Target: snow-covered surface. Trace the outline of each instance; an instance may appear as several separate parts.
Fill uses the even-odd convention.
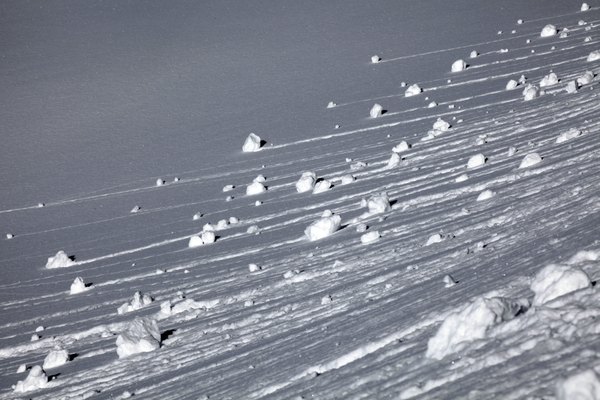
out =
[[[598,61],[586,61],[599,47],[597,1],[583,14],[578,3],[564,1],[508,0],[329,2],[308,5],[303,2],[108,2],[5,2],[0,5],[0,26],[3,147],[0,151],[0,225],[12,238],[0,241],[0,398],[282,399],[305,398],[342,399],[569,399],[597,392],[600,307],[599,177],[600,167],[598,80]],[[239,151],[249,131],[268,139],[256,153]],[[42,371],[44,359],[56,349],[69,351],[67,362]],[[71,296],[69,288],[77,277],[94,285],[86,292]],[[452,74],[448,67],[478,50],[463,72]],[[315,171],[304,193],[298,193],[296,184],[304,171]],[[375,102],[386,106],[382,118],[368,118],[367,111]],[[544,161],[520,170],[522,159],[536,152]],[[246,188],[254,183],[269,187],[257,197],[246,197]],[[384,193],[389,201],[370,211],[367,200]],[[547,23],[560,28],[560,35],[539,38]],[[561,80],[540,90],[540,81],[552,72]],[[328,190],[312,195],[317,178],[329,181]],[[486,155],[472,169],[464,167],[475,154]],[[531,101],[524,101],[527,84],[535,88]],[[374,52],[385,57],[375,65],[368,62]],[[512,78],[519,90],[504,90]],[[194,236],[203,246],[187,247]],[[496,196],[477,201],[488,190]]]

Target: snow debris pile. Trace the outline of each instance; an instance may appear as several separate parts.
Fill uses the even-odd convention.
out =
[[[407,151],[410,149],[411,145],[405,141],[401,141],[400,143],[392,148],[392,151],[395,153],[399,153]]]
[[[375,118],[380,117],[383,113],[383,108],[380,104],[376,103],[372,106],[372,107],[370,111],[370,116],[371,118]]]
[[[70,294],[72,295],[81,293],[86,291],[90,289],[89,288],[85,283],[81,277],[76,277],[72,283],[70,287]]]
[[[73,266],[75,263],[63,250],[59,250],[54,257],[49,257],[45,266],[47,269],[64,268]]]
[[[591,52],[590,52],[587,58],[587,61],[590,62],[600,60],[600,50],[596,50]]]
[[[369,231],[369,232],[362,235],[360,239],[362,244],[368,244],[373,243],[379,240],[381,236],[379,232],[380,231]]]
[[[569,130],[559,135],[556,140],[556,143],[562,143],[564,142],[580,136],[582,135],[582,131],[576,128],[570,128]]]
[[[161,335],[156,320],[149,318],[135,318],[129,325],[126,330],[119,335],[116,341],[118,358],[123,358],[137,353],[148,352],[158,349],[160,347]]]
[[[596,400],[600,399],[600,379],[597,373],[593,369],[589,369],[570,376],[557,384],[556,391],[557,400]]]
[[[543,161],[542,160],[541,156],[537,153],[530,153],[525,156],[521,162],[518,169],[522,169],[530,167],[538,164]]]
[[[387,212],[391,210],[390,202],[387,193],[380,193],[370,197],[366,202],[366,205],[370,214],[378,214]]]
[[[461,59],[454,61],[451,67],[451,72],[455,73],[458,72],[464,71],[467,67],[467,65],[465,61]]]
[[[58,367],[64,365],[70,360],[68,350],[58,348],[51,351],[49,353],[45,358],[43,364],[43,369],[45,370]]]
[[[299,179],[296,183],[296,189],[298,193],[302,193],[307,192],[313,190],[317,178],[315,172],[307,171],[302,173],[301,177]]]
[[[405,97],[410,97],[415,96],[421,93],[423,91],[422,90],[418,84],[413,84],[408,87],[405,92]]]
[[[531,283],[530,288],[535,294],[533,305],[537,306],[545,304],[559,297],[572,292],[578,290],[591,286],[590,280],[587,274],[579,268],[563,265],[557,265],[551,264],[539,271]]]
[[[27,377],[24,381],[18,381],[13,392],[22,393],[35,390],[46,387],[48,382],[48,378],[42,368],[38,365],[32,367]]]
[[[261,140],[261,138],[257,135],[253,133],[250,133],[246,139],[243,145],[242,150],[244,152],[255,152],[259,151],[262,145]]]
[[[332,214],[330,210],[326,210],[321,218],[317,220],[308,226],[305,230],[305,235],[310,241],[314,241],[322,239],[331,235],[339,229],[341,224],[341,216],[338,214]]]
[[[512,319],[519,314],[525,311],[529,306],[526,300],[515,301],[499,297],[479,298],[468,304],[460,310],[453,312],[445,318],[437,332],[428,342],[426,356],[430,358],[441,360],[446,356],[459,351],[472,341],[484,338],[491,327]]]
[[[487,159],[483,154],[480,153],[470,157],[467,164],[467,168],[472,169],[472,168],[476,168],[484,165],[485,164]]]
[[[557,76],[554,72],[553,72],[549,74],[545,76],[544,76],[540,82],[540,87],[544,87],[551,86],[555,85],[559,83],[559,80]]]
[[[141,291],[136,291],[130,301],[123,304],[117,310],[118,314],[122,314],[134,311],[146,306],[150,304],[153,300],[151,296],[147,294],[143,294]]]
[[[549,37],[554,36],[558,33],[557,29],[554,25],[550,24],[547,24],[542,30],[540,34],[541,37]]]

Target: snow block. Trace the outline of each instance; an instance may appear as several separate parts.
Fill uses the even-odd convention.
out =
[[[339,229],[341,224],[341,216],[336,214],[327,217],[323,217],[314,222],[308,226],[305,230],[305,235],[310,241],[314,241],[322,239],[331,235]]]
[[[587,274],[579,268],[568,266],[551,264],[540,270],[531,283],[530,288],[535,294],[533,305],[539,306],[547,303],[559,297],[578,290],[591,286],[590,280]]]
[[[89,289],[86,285],[81,277],[76,277],[70,287],[70,294],[72,295],[76,294],[81,293],[88,290]]]
[[[56,349],[52,351],[45,357],[42,368],[45,370],[52,368],[56,368],[65,364],[69,361],[69,354],[67,350],[63,349]]]
[[[377,55],[373,55],[371,58],[371,63],[376,64],[374,63],[379,63],[381,60],[381,58]]]
[[[156,320],[149,318],[135,318],[129,325],[126,330],[119,335],[116,341],[118,358],[124,358],[134,354],[153,351],[160,347],[161,336]]]
[[[15,387],[14,392],[21,393],[27,392],[47,387],[48,379],[46,375],[40,366],[37,365],[32,367],[27,377],[24,381],[18,381]]]
[[[600,380],[598,375],[592,368],[575,374],[559,382],[556,387],[556,400],[600,400]]]
[[[376,103],[372,106],[372,107],[370,111],[370,117],[372,118],[376,118],[381,116],[383,112],[383,108],[380,104]]]
[[[520,164],[519,169],[522,169],[530,167],[538,164],[543,161],[542,160],[541,156],[537,153],[531,153],[526,155],[523,159]]]
[[[301,177],[299,179],[296,183],[296,189],[298,193],[302,193],[312,191],[314,187],[316,180],[316,173],[311,171],[307,171],[302,173]]]
[[[439,117],[436,121],[432,126],[433,129],[437,131],[445,132],[449,130],[451,126],[449,123],[440,118]]]
[[[486,163],[486,157],[482,154],[481,153],[470,157],[467,164],[467,168],[472,169],[472,168],[476,168],[482,166]]]
[[[471,59],[476,58],[480,55],[479,54],[476,50],[472,50],[474,51],[471,51],[470,56]]]
[[[585,84],[590,84],[593,80],[595,76],[593,72],[591,71],[586,71],[576,79],[577,84],[580,86],[587,85]]]
[[[540,34],[541,37],[550,37],[555,35],[558,33],[557,29],[554,25],[550,24],[547,24],[542,30]]]
[[[75,262],[71,260],[63,250],[59,250],[54,257],[49,257],[45,267],[48,269],[60,268],[64,268],[69,267],[75,264]]]
[[[447,316],[434,336],[429,339],[426,353],[427,357],[440,360],[446,356],[460,350],[467,344],[475,340],[484,338],[488,329],[505,321],[511,320],[518,314],[525,310],[529,306],[523,301],[512,301],[505,298],[495,297],[493,298],[479,298],[457,311]]]
[[[443,238],[441,234],[437,233],[432,235],[428,238],[428,239],[425,245],[425,246],[429,246],[433,244],[442,242],[443,240]]]
[[[244,152],[254,152],[259,151],[262,145],[261,142],[261,138],[257,135],[253,133],[250,133],[246,139],[243,145],[242,150]]]
[[[255,195],[266,192],[267,188],[264,186],[262,182],[254,182],[246,187],[246,195],[250,196]]]
[[[413,84],[408,87],[405,92],[405,97],[410,97],[415,96],[421,93],[423,91],[422,90],[418,84]]]
[[[374,195],[369,198],[367,202],[367,207],[370,214],[378,214],[387,212],[391,210],[390,202],[387,193],[379,193],[381,194]]]
[[[467,67],[467,65],[465,61],[461,59],[454,61],[451,67],[451,72],[455,73],[458,72],[464,71]]]

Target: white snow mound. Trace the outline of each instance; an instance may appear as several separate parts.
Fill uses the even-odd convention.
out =
[[[451,72],[456,73],[454,72],[459,72],[464,71],[467,67],[467,65],[465,61],[461,59],[454,61],[451,67]]]
[[[600,60],[600,50],[596,50],[591,52],[590,52],[587,58],[587,61],[590,62]]]
[[[523,159],[520,164],[519,169],[522,169],[530,167],[538,164],[543,161],[542,160],[541,156],[537,153],[531,153],[526,155]]]
[[[523,91],[524,101],[530,101],[538,97],[539,93],[539,89],[535,86],[531,85],[527,85],[527,86]]]
[[[480,153],[470,157],[467,164],[467,168],[472,169],[472,168],[476,168],[482,166],[486,163],[486,157],[482,154]]]
[[[371,62],[375,64],[375,63],[379,63],[381,60],[381,58],[377,55],[373,55],[371,58]]]
[[[468,304],[460,310],[452,313],[446,317],[442,324],[435,335],[429,339],[426,354],[427,357],[440,360],[446,356],[462,349],[467,343],[475,340],[484,338],[488,329],[502,322],[513,318],[518,314],[529,306],[523,302],[512,301],[505,298],[495,297],[493,298],[479,298]]]
[[[394,151],[390,157],[387,163],[386,168],[390,169],[399,166],[401,161],[401,157],[396,153]]]
[[[557,384],[556,391],[557,400],[600,400],[600,380],[594,369],[589,369],[570,376]]]
[[[70,294],[72,295],[81,293],[86,291],[89,289],[85,284],[82,278],[80,277],[76,277],[72,283],[70,287]]]
[[[518,87],[518,82],[516,80],[512,79],[508,81],[505,88],[507,90],[512,90]]]
[[[545,76],[544,76],[540,82],[540,87],[544,87],[551,86],[555,85],[559,83],[558,77],[557,77],[556,73],[553,72],[549,74]]]
[[[47,376],[39,365],[37,365],[32,367],[27,377],[24,381],[18,381],[13,392],[22,393],[35,390],[46,387],[48,382]]]
[[[314,241],[322,239],[331,235],[339,229],[341,224],[341,216],[336,214],[326,217],[322,217],[311,224],[306,228],[304,232],[306,236],[310,241]]]
[[[589,287],[591,283],[587,274],[579,268],[568,266],[551,264],[539,271],[531,283],[530,288],[535,294],[533,305],[541,305],[549,302],[559,297],[577,290]]]
[[[329,190],[332,186],[331,182],[330,181],[326,179],[322,179],[316,183],[313,189],[313,194],[323,193],[324,192]]]
[[[381,116],[383,112],[383,108],[380,104],[376,103],[372,106],[372,107],[370,111],[370,117],[372,118],[376,118]]]
[[[488,189],[483,191],[478,195],[476,201],[484,201],[489,199],[495,196],[496,193],[491,190]]]
[[[558,33],[557,29],[554,25],[550,24],[547,24],[542,30],[540,34],[541,37],[550,37],[555,35]]]
[[[52,368],[56,368],[65,364],[69,361],[69,354],[67,350],[63,349],[56,349],[52,351],[45,357],[42,368],[45,370]]]
[[[360,239],[362,244],[369,244],[378,241],[381,237],[379,232],[377,231],[370,231],[370,232],[363,234]]]
[[[387,193],[379,193],[381,194],[374,195],[369,198],[367,202],[367,206],[370,214],[377,214],[384,213],[391,210],[391,205]]]
[[[437,233],[432,235],[428,238],[428,239],[425,245],[426,246],[433,245],[431,244],[439,243],[443,241],[443,238],[441,234]]]
[[[152,297],[137,290],[130,301],[125,303],[117,309],[118,314],[122,314],[134,311],[142,308],[149,304],[153,301]]]
[[[307,192],[313,190],[316,180],[316,176],[315,172],[309,171],[303,173],[299,179],[296,183],[296,189],[298,193],[302,193]]]
[[[576,79],[576,83],[580,86],[584,85],[589,84],[593,81],[594,77],[594,73],[591,71],[586,71]]]
[[[438,118],[434,123],[432,127],[433,129],[438,131],[445,132],[449,130],[451,126],[449,123],[444,120],[440,118]]]
[[[421,93],[423,91],[422,90],[418,84],[413,84],[408,87],[405,92],[405,97],[410,97],[415,96]]]
[[[395,153],[399,153],[404,152],[410,149],[411,146],[405,141],[401,141],[398,145],[394,146],[392,150]]]
[[[580,129],[574,128],[570,128],[569,130],[559,135],[556,140],[556,143],[562,143],[577,137],[581,136],[582,133]]]
[[[59,250],[54,257],[49,257],[45,267],[48,269],[60,268],[64,268],[69,267],[75,264],[75,262],[71,260],[63,250]]]
[[[135,318],[129,325],[126,330],[119,335],[116,341],[118,358],[123,358],[135,354],[145,352],[149,352],[159,348],[160,346],[161,335],[156,320],[149,318]]]
[[[244,152],[255,152],[260,150],[261,146],[261,138],[257,135],[253,133],[250,133],[246,139],[243,145],[242,150]]]
[[[254,182],[246,187],[246,195],[250,196],[255,195],[266,192],[268,190],[267,189],[262,182]]]

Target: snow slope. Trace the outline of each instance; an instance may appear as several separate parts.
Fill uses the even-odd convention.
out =
[[[173,399],[343,398],[566,399],[579,390],[597,390],[600,371],[600,295],[595,284],[600,273],[599,212],[600,154],[598,89],[600,60],[587,61],[590,53],[600,49],[600,3],[590,2],[587,12],[576,2],[507,1],[502,8],[496,2],[456,1],[453,8],[441,0],[410,5],[382,2],[373,7],[350,2],[337,20],[340,4],[301,6],[294,3],[259,3],[254,7],[225,2],[218,7],[177,1],[166,15],[159,3],[2,3],[2,47],[12,59],[1,66],[1,79],[6,88],[0,114],[8,133],[2,153],[0,224],[6,231],[0,246],[0,397],[48,399],[114,398]],[[259,152],[241,152],[250,131],[265,141]],[[314,172],[308,190],[297,190],[298,180],[306,170]],[[548,23],[558,28],[557,36],[539,36]],[[540,81],[553,72],[559,81],[540,88]],[[451,72],[453,61],[468,60],[468,68]],[[308,34],[303,27],[312,21],[303,15],[315,15],[315,30]],[[416,83],[423,91],[407,98],[405,90]],[[524,101],[526,86],[535,87],[536,98]],[[374,119],[368,114],[375,102],[383,107]],[[42,25],[22,24],[31,17],[42,17]],[[172,64],[152,61],[175,54]],[[341,28],[364,27],[364,36]],[[312,40],[291,41],[299,31]],[[223,44],[209,41],[225,31]],[[189,246],[191,237],[199,237],[203,245]],[[63,47],[60,40],[75,41],[73,49]],[[584,84],[569,85],[588,72]],[[246,192],[249,184],[269,189]],[[73,39],[67,26],[84,34]],[[509,79],[516,83],[516,90],[505,90]],[[77,277],[83,290],[70,290]],[[470,24],[474,14],[486,24]],[[69,60],[73,69],[60,73]],[[273,20],[279,29],[265,28]]]

